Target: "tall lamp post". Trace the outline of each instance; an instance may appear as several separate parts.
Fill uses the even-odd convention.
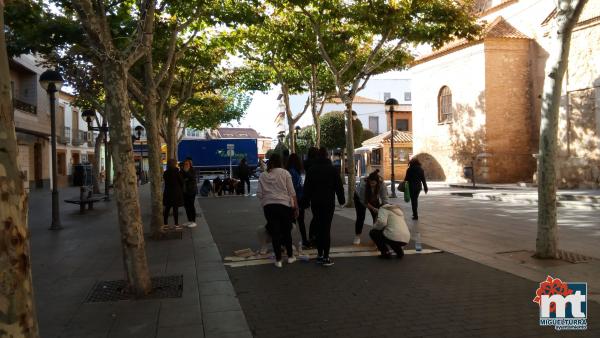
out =
[[[142,126],[139,125],[134,128],[135,132],[135,135],[132,135],[132,147],[135,143],[135,141],[139,141],[141,139],[141,135],[144,129]],[[139,175],[139,179],[141,182],[142,178],[143,160],[143,150],[141,146],[141,141],[140,143],[140,156]]]
[[[297,142],[299,133],[301,129],[300,125],[295,127],[294,138],[294,152],[297,153],[298,153],[298,146]]]
[[[82,117],[86,122],[88,126],[88,130],[97,131],[103,133],[105,152],[105,172],[108,173],[110,163],[108,147],[108,133],[109,129],[107,125],[106,120],[103,120],[101,126],[94,110],[89,109],[82,112]],[[110,185],[108,175],[107,173],[105,176],[105,200],[108,201],[110,200],[109,191],[109,187]],[[99,127],[93,127],[93,120],[95,120]],[[99,154],[96,155],[99,156]]]
[[[391,144],[390,154],[391,160],[391,197],[396,198],[395,186],[394,159],[394,140],[395,132],[394,121],[393,117],[394,111],[399,111],[399,104],[397,100],[393,98],[389,98],[389,99],[385,101],[385,107],[386,111],[390,113],[391,129],[391,136],[390,140]]]
[[[59,194],[57,188],[56,137],[56,118],[55,107],[56,99],[55,95],[61,88],[64,82],[62,76],[56,70],[47,70],[40,75],[39,81],[41,86],[45,89],[49,96],[51,121],[51,145],[52,179],[52,218],[50,230],[58,230],[62,229],[59,213]]]

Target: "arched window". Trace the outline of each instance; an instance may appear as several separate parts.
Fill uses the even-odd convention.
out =
[[[453,116],[452,113],[452,94],[449,87],[445,86],[440,89],[438,96],[438,121],[441,123],[448,122],[452,121]]]

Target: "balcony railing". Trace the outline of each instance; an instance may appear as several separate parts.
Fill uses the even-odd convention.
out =
[[[13,102],[14,108],[26,112],[33,114],[37,114],[37,108],[36,106],[22,101],[14,98]]]
[[[62,144],[68,144],[71,140],[71,128],[69,127],[64,127],[58,136],[57,141]]]
[[[73,132],[73,136],[71,141],[72,145],[76,146],[80,146],[81,145],[87,141],[85,132],[80,130],[78,130]]]

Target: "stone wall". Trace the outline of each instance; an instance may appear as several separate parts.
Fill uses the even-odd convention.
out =
[[[522,181],[531,181],[536,165],[533,155],[532,140],[531,136],[534,131],[530,110],[530,56],[529,52],[530,40],[524,39],[485,39],[486,64],[485,65],[486,83],[485,100],[487,145],[485,151],[489,156],[487,160],[487,168],[482,181],[497,183],[510,183]]]

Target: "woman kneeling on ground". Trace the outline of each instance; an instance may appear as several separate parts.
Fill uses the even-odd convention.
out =
[[[357,185],[355,194],[354,195],[354,202],[356,214],[354,245],[359,245],[365,219],[367,209],[368,209],[372,217],[374,225],[377,218],[378,210],[380,206],[388,203],[387,189],[382,179],[379,175],[379,170],[375,170],[365,178],[361,179]]]
[[[379,210],[377,220],[369,234],[372,239],[381,253],[379,257],[382,258],[391,258],[391,255],[388,246],[395,252],[398,258],[402,258],[404,254],[402,247],[406,245],[410,240],[410,232],[405,221],[403,213],[400,206],[392,204],[384,204]]]

